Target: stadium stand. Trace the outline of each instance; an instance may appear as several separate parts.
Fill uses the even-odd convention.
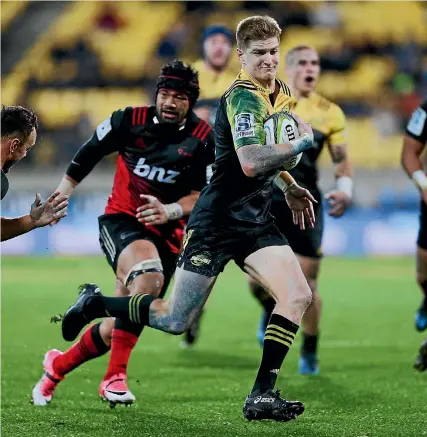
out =
[[[29,1],[21,1],[9,2],[1,1],[1,31],[2,33],[6,31],[11,23],[18,15],[22,13],[27,6]]]
[[[169,53],[193,62],[200,57],[200,34],[206,26],[221,23],[233,28],[238,21],[248,15],[260,12],[272,14],[283,27],[282,53],[295,44],[313,45],[321,53],[323,72],[317,90],[342,106],[349,118],[349,134],[350,154],[357,167],[372,168],[398,168],[402,129],[408,115],[427,89],[427,31],[424,2],[326,2],[287,2],[285,7],[279,2],[70,2],[55,22],[34,41],[28,43],[28,50],[2,82],[2,102],[30,104],[39,114],[43,128],[48,133],[69,129],[85,116],[93,127],[116,108],[137,104],[147,104],[152,100],[153,78]],[[2,2],[2,32],[24,8],[27,2]],[[62,161],[60,147],[51,147],[50,157],[52,164]],[[384,109],[379,102],[384,94],[392,103]],[[378,127],[376,119],[387,120],[385,131]],[[237,72],[239,67],[237,59],[234,55],[230,67]],[[324,155],[321,160],[322,166],[330,166],[330,160]],[[165,50],[158,50],[166,40]]]

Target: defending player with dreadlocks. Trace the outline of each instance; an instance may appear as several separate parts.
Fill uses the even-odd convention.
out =
[[[21,106],[2,106],[1,113],[1,200],[5,197],[9,188],[9,182],[6,174],[13,165],[22,159],[26,157],[27,153],[34,147],[37,137],[37,132],[38,124],[37,117],[32,110]],[[26,233],[38,227],[43,227],[61,218],[66,216],[66,209],[68,205],[68,196],[60,196],[60,192],[53,192],[45,202],[41,202],[41,197],[38,192],[34,202],[31,206],[30,213],[20,217],[12,218],[1,217],[1,241],[5,241]]]
[[[303,337],[299,370],[301,374],[315,375],[319,373],[318,354],[319,329],[321,314],[321,299],[317,284],[322,256],[323,218],[322,195],[317,183],[318,175],[317,161],[324,146],[327,146],[335,167],[336,189],[325,195],[330,204],[329,216],[338,217],[343,215],[350,203],[352,196],[352,171],[347,152],[346,125],[345,115],[338,106],[315,92],[316,86],[320,72],[320,60],[316,50],[308,46],[296,46],[287,53],[285,58],[286,70],[291,91],[298,101],[293,111],[312,125],[314,134],[314,146],[304,153],[300,162],[290,173],[300,185],[308,189],[318,202],[314,207],[316,219],[314,228],[300,229],[292,227],[292,215],[280,190],[275,190],[271,211],[281,232],[285,234],[290,245],[297,255],[299,262],[313,294],[313,299],[303,318]],[[275,304],[274,300],[255,281],[250,281],[251,292],[256,296],[264,308],[264,313],[258,331],[258,340],[262,343],[266,327]]]
[[[284,181],[279,170],[285,161],[308,149],[313,144],[313,135],[310,127],[298,118],[299,130],[302,136],[286,144],[265,145],[264,123],[272,113],[290,109],[292,99],[288,86],[275,78],[280,58],[279,50],[281,29],[272,17],[253,16],[241,21],[237,28],[238,56],[242,66],[242,70],[227,92],[222,96],[215,123],[216,158],[211,183],[204,188],[189,219],[186,239],[178,261],[173,290],[167,301],[148,295],[117,298],[104,297],[96,284],[86,284],[77,300],[65,314],[62,323],[64,340],[73,340],[89,320],[109,314],[174,334],[182,334],[202,309],[218,276],[230,260],[234,260],[238,265],[266,287],[276,299],[277,303],[266,332],[261,363],[254,385],[244,404],[243,413],[248,420],[269,419],[283,421],[293,420],[305,410],[303,404],[282,399],[279,391],[273,391],[279,371],[296,334],[303,314],[311,300],[311,293],[297,260],[284,237],[275,226],[269,213],[274,179]],[[311,200],[316,201],[307,190],[299,186],[284,172],[286,197],[299,225],[304,226],[304,217],[312,226],[314,218]]]
[[[130,108],[115,112],[97,127],[93,136],[78,152],[71,162],[59,187],[60,192],[71,194],[77,186],[103,157],[115,151],[119,152],[113,188],[103,216],[99,217],[100,242],[108,262],[117,275],[116,296],[163,296],[174,272],[176,261],[182,242],[186,220],[206,182],[207,166],[214,161],[214,148],[211,127],[195,115],[192,109],[199,95],[198,74],[179,60],[162,67],[157,83],[156,106]],[[114,320],[110,318],[88,328],[77,343],[64,353],[53,349],[46,353],[44,361],[44,375],[33,390],[33,402],[37,405],[45,405],[50,401],[59,382],[64,379],[65,375],[84,362],[102,355],[108,351],[111,343],[111,354],[108,368],[99,389],[100,396],[112,403],[132,403],[136,399],[127,386],[127,366],[131,352],[142,330],[142,325],[120,318]]]
[[[427,178],[420,158],[427,145],[427,99],[414,112],[407,126],[405,134],[401,159],[402,165],[405,171],[419,190],[421,195],[420,212],[420,224],[417,245],[416,264],[417,266],[416,279],[423,295],[422,301],[420,306],[416,312],[415,323],[416,330],[421,332],[427,329]],[[414,367],[420,371],[427,370],[427,338],[422,344],[415,362]]]

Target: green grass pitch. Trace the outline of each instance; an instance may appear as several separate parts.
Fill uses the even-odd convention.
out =
[[[220,278],[208,303],[200,341],[194,350],[180,350],[178,338],[147,329],[133,353],[129,368],[129,385],[138,399],[133,407],[111,409],[98,398],[98,386],[106,367],[106,357],[89,362],[69,375],[61,384],[51,404],[47,408],[34,407],[28,402],[31,389],[40,376],[43,353],[50,348],[66,349],[68,344],[61,339],[60,326],[50,323],[50,316],[63,312],[75,298],[77,286],[84,281],[97,282],[107,295],[113,291],[114,278],[104,258],[23,258],[3,257],[2,266],[2,436],[7,437],[108,437],[112,436],[135,437],[285,436],[304,437],[416,437],[427,436],[427,373],[420,374],[412,370],[412,363],[422,338],[414,329],[414,311],[421,298],[414,282],[414,259],[325,259],[319,287],[324,298],[324,317],[320,348],[321,376],[305,377],[297,375],[299,338],[291,351],[279,377],[278,386],[288,398],[302,400],[307,412],[296,421],[288,423],[248,423],[242,417],[242,404],[256,374],[261,352],[255,338],[260,310],[247,291],[243,274],[232,264]]]

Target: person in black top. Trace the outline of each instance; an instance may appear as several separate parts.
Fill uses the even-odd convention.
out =
[[[218,276],[230,260],[234,260],[239,266],[265,286],[278,301],[266,331],[262,360],[252,391],[244,403],[243,414],[249,421],[266,419],[285,421],[293,420],[304,411],[303,403],[284,400],[274,388],[281,366],[297,332],[303,314],[311,300],[311,293],[295,255],[275,225],[269,211],[274,183],[282,185],[289,205],[294,214],[294,223],[304,227],[305,218],[311,226],[314,222],[313,197],[306,189],[299,187],[288,173],[279,171],[287,161],[313,145],[313,133],[310,127],[297,117],[300,137],[282,144],[266,145],[264,123],[270,115],[282,111],[289,111],[292,100],[289,88],[275,77],[280,58],[280,29],[276,21],[270,17],[254,16],[241,21],[237,28],[238,55],[242,65],[242,71],[221,99],[215,122],[215,160],[211,182],[202,191],[189,219],[186,237],[178,260],[173,291],[166,301],[147,294],[120,298],[104,297],[96,284],[84,284],[78,299],[64,315],[62,322],[63,339],[73,340],[89,320],[109,315],[174,334],[183,334],[203,307]]]
[[[210,165],[214,160],[214,144],[211,126],[196,116],[193,109],[199,94],[198,74],[194,69],[180,61],[175,61],[162,67],[157,83],[156,106],[131,107],[116,111],[98,126],[89,141],[82,146],[69,165],[57,190],[70,195],[103,157],[113,152],[119,152],[113,186],[103,215],[99,217],[100,243],[108,262],[116,274],[116,295],[121,296],[148,294],[155,296],[163,296],[173,275],[181,246],[188,216],[209,176]],[[132,351],[142,330],[142,326],[119,318],[110,319],[89,327],[76,344],[63,353],[54,349],[46,353],[44,363],[44,374],[32,391],[33,404],[44,406],[50,401],[59,382],[71,371],[85,362],[105,354],[112,345],[108,368],[100,385],[99,394],[113,405],[120,403],[131,404],[136,399],[127,386],[127,365]]]
[[[6,106],[2,105],[1,114],[1,200],[5,197],[9,189],[9,182],[6,174],[15,163],[26,157],[27,153],[35,144],[37,137],[37,132],[38,122],[35,113],[30,109],[19,106]],[[42,227],[52,223],[61,218],[66,216],[66,209],[68,205],[68,196],[61,196],[57,190],[44,202],[41,201],[41,196],[37,192],[35,200],[31,207],[29,214],[20,217],[12,218],[1,217],[1,241],[5,241],[26,233],[38,227]]]
[[[285,236],[296,255],[313,294],[313,299],[302,320],[302,341],[300,351],[299,374],[316,375],[320,372],[318,357],[318,348],[322,311],[322,300],[318,285],[318,279],[323,254],[321,248],[322,244],[324,223],[322,199],[324,197],[318,184],[318,161],[323,149],[327,148],[335,167],[336,188],[325,195],[329,205],[328,214],[337,218],[343,215],[351,202],[353,185],[351,164],[347,150],[346,118],[340,107],[315,91],[320,72],[320,60],[317,51],[310,46],[302,45],[291,48],[285,56],[285,67],[293,97],[298,101],[292,110],[312,126],[314,137],[313,147],[303,153],[300,162],[290,173],[298,184],[308,189],[318,203],[314,205],[315,219],[315,226],[304,230],[292,228],[292,216],[282,192],[277,188],[273,194],[273,200],[270,212],[275,217],[278,228]],[[276,302],[254,281],[250,281],[250,289],[264,309],[257,335],[258,341],[262,344],[266,327]]]
[[[403,168],[419,190],[421,195],[420,210],[420,224],[417,242],[416,264],[417,268],[416,280],[423,294],[423,298],[420,306],[416,312],[415,323],[416,330],[421,332],[427,329],[427,178],[421,156],[427,144],[427,99],[414,112],[407,125],[406,132],[404,138],[401,160]],[[427,369],[427,340],[425,340],[421,347],[414,365],[415,368],[422,371]]]

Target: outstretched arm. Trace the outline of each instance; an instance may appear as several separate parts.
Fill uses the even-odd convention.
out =
[[[84,144],[80,148],[66,169],[65,174],[60,183],[57,190],[62,194],[71,195],[76,187],[93,169],[102,158],[118,150],[120,146],[120,139],[116,138],[116,133],[124,119],[124,111],[116,111],[110,117],[99,124],[91,138]]]
[[[59,192],[55,192],[45,202],[41,202],[40,194],[37,194],[34,202],[31,207],[30,213],[21,217],[13,218],[7,218],[1,217],[1,241],[5,241],[26,233],[38,227],[42,227],[60,219],[67,215],[66,208],[68,205],[68,196],[62,196]]]

